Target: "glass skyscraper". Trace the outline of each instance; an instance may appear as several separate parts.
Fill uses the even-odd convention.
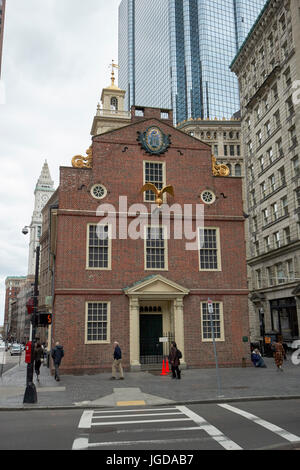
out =
[[[240,109],[237,77],[230,71],[229,66],[265,4],[267,0],[150,0],[122,0],[119,9],[119,86],[127,92],[127,110],[133,105],[173,109],[174,124],[190,118],[215,119],[229,118]]]

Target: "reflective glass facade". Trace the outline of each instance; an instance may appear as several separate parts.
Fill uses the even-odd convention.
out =
[[[127,105],[148,106],[173,109],[174,124],[189,118],[229,118],[240,109],[237,77],[230,71],[229,66],[267,0],[151,0],[122,0],[119,9],[119,86],[127,91]]]

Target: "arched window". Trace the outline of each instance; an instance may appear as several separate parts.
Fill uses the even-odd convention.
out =
[[[241,166],[240,164],[236,164],[235,167],[235,176],[241,176]]]
[[[117,112],[118,108],[118,99],[116,97],[112,97],[111,100],[111,108],[112,110],[116,110]]]
[[[227,168],[228,166],[229,171],[229,175],[231,175],[231,164],[230,163],[226,163]]]

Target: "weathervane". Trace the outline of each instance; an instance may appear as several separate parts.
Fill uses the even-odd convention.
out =
[[[115,67],[117,69],[121,68],[116,64],[115,65],[114,60],[112,60],[112,64],[108,67],[112,69],[111,78],[111,86],[115,86],[115,75],[114,71]]]

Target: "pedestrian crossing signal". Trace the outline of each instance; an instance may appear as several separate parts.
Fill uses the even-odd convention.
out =
[[[48,312],[40,312],[38,315],[38,322],[39,326],[47,326],[52,324],[52,314]]]

